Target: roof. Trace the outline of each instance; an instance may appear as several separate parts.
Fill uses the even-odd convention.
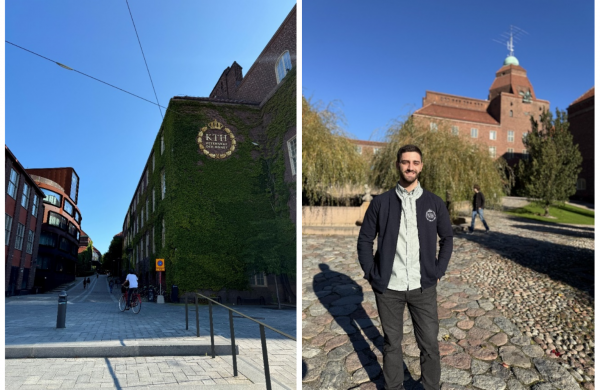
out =
[[[355,144],[363,145],[364,146],[369,146],[384,147],[388,144],[386,142],[366,141],[365,140],[349,139],[349,141]]]
[[[8,153],[9,155],[14,161],[25,175],[29,178],[33,188],[37,191],[39,195],[43,198],[44,194],[42,190],[41,187],[38,186],[36,182],[26,170],[5,143],[5,153]]]
[[[439,104],[432,103],[414,112],[414,115],[421,115],[441,118],[473,122],[487,124],[497,125],[499,124],[491,115],[486,112],[462,108],[438,105]]]
[[[593,87],[590,89],[573,102],[570,106],[572,106],[583,101],[592,97],[594,97],[595,93],[595,87]]]

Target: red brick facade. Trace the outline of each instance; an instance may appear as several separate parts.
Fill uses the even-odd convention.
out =
[[[5,257],[5,296],[27,293],[33,288],[36,272],[36,261],[38,254],[39,242],[44,212],[42,201],[44,197],[43,193],[9,149],[5,145]],[[27,207],[23,207],[23,193],[26,184],[29,193]],[[11,172],[18,175],[16,186],[11,181]],[[21,230],[23,234],[22,238],[17,236]],[[29,242],[29,238],[32,233],[33,242]]]
[[[573,135],[573,140],[574,144],[578,144],[583,160],[582,165],[582,170],[579,175],[578,189],[576,194],[571,198],[590,202],[594,203],[594,104],[595,88],[593,87],[570,105],[567,110],[570,130]]]
[[[531,130],[530,117],[538,119],[544,110],[548,111],[550,103],[545,100],[537,99],[532,86],[527,77],[525,69],[517,65],[506,65],[496,72],[496,76],[489,91],[488,100],[483,100],[442,93],[427,91],[423,101],[423,107],[414,113],[413,117],[416,121],[428,126],[434,131],[439,128],[452,132],[472,142],[482,143],[489,148],[491,157],[502,157],[511,165],[517,164],[526,149],[522,141],[524,135]]]
[[[292,67],[296,67],[296,5],[294,7],[244,77],[241,66],[235,62],[223,72],[210,95],[211,98],[222,98],[247,102],[264,102],[274,91],[278,84],[275,70],[278,60],[283,53],[289,52]]]

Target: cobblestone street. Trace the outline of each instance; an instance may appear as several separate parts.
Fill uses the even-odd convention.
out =
[[[492,231],[486,235],[479,220],[474,235],[455,232],[453,256],[446,274],[437,287],[440,330],[438,337],[442,359],[442,390],[474,389],[498,390],[509,389],[594,389],[594,227],[542,223],[530,220],[512,218],[500,212],[486,210],[486,219]],[[309,389],[380,388],[383,383],[381,367],[383,339],[373,292],[363,276],[356,254],[356,237],[342,236],[303,236],[303,328],[302,333],[303,387]],[[421,390],[419,354],[410,317],[406,309],[403,346],[405,363],[405,388]]]

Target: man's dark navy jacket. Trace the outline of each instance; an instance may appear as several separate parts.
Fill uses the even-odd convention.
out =
[[[375,291],[382,293],[386,291],[392,272],[400,226],[401,212],[401,202],[394,188],[374,198],[366,211],[360,231],[357,245],[359,261],[367,279]],[[436,284],[438,280],[445,274],[453,249],[453,232],[448,211],[442,199],[429,191],[423,190],[422,195],[416,201],[417,224],[420,249],[420,258],[421,288],[425,289]],[[438,257],[436,258],[438,234],[440,238],[440,249]],[[373,255],[374,240],[377,236],[377,252]]]

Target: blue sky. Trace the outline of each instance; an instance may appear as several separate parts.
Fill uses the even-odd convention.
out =
[[[107,251],[113,236],[121,231],[124,217],[162,121],[158,107],[5,43],[5,142],[25,168],[73,167],[80,177],[79,206],[83,217],[82,227],[103,254]],[[246,73],[296,2],[291,0],[250,1],[241,0],[219,1],[184,0],[176,1],[128,0],[160,105],[166,107],[171,97],[179,95],[207,97],[223,71],[236,60]],[[82,1],[8,0],[5,4],[5,39],[15,44],[151,101],[156,100],[125,0]]]
[[[526,31],[514,45],[515,55],[526,70],[537,97],[549,101],[552,112],[557,108],[563,110],[594,85],[594,4],[592,0],[572,1],[555,1],[512,0],[502,1],[389,1],[367,2],[335,0],[325,1],[306,1],[302,3],[303,32],[302,37],[302,92],[314,102],[336,103],[336,107],[346,118],[345,130],[358,139],[381,140],[391,121],[404,119],[411,112],[422,107],[422,100],[427,90],[486,100],[489,89],[508,52],[506,46],[493,41],[505,41],[501,34],[508,32],[512,24]]]

